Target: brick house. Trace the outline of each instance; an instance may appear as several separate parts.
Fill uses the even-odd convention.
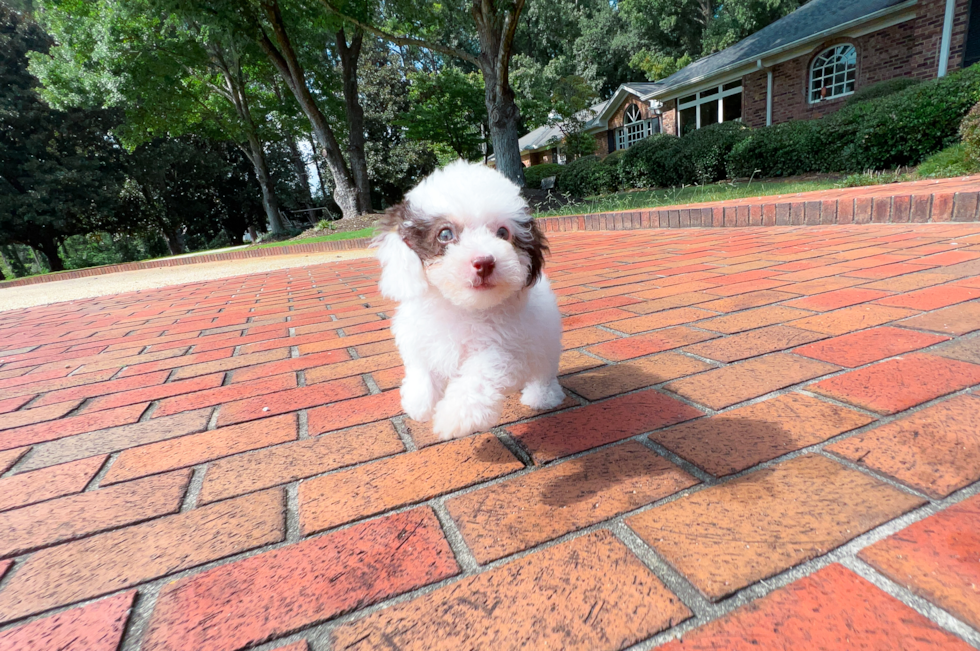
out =
[[[594,115],[585,128],[597,138],[597,153],[603,155],[626,148],[646,135],[662,132],[680,135],[714,122],[740,120],[753,127],[824,116],[839,109],[855,90],[893,78],[932,79],[980,61],[980,0],[812,0],[803,7],[728,48],[697,61],[659,82],[630,84],[620,87],[610,99],[592,108]],[[548,134],[539,129],[520,139],[526,165],[550,162],[560,155],[560,132]]]

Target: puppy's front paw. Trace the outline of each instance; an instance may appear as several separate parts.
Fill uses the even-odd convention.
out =
[[[463,437],[478,432],[487,430],[494,426],[499,418],[499,414],[483,405],[471,403],[467,404],[444,399],[437,405],[433,421],[433,430],[440,440],[444,441]]]
[[[539,383],[533,383],[529,384],[523,389],[522,394],[521,403],[535,410],[545,410],[554,408],[561,404],[565,399],[565,395],[556,377],[549,384]]]
[[[405,382],[401,387],[401,403],[403,411],[412,419],[419,422],[425,422],[431,419],[435,406],[435,393],[427,387],[414,383]]]

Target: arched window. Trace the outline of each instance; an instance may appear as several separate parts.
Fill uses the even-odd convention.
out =
[[[811,104],[824,100],[839,97],[853,93],[855,85],[857,56],[854,46],[849,44],[842,44],[827,49],[819,54],[813,61],[811,66],[809,100]]]
[[[623,120],[623,127],[616,130],[616,149],[626,149],[648,136],[659,132],[659,118],[643,120],[640,107],[633,103],[625,109]]]

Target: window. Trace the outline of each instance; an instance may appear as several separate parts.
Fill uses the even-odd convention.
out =
[[[848,95],[854,92],[856,73],[856,51],[853,45],[843,44],[829,48],[816,57],[811,66],[809,100],[811,104],[825,100]]]
[[[639,105],[631,104],[624,113],[623,127],[616,130],[616,150],[627,149],[641,140],[660,131],[660,123],[658,118],[643,120]]]
[[[684,135],[696,129],[715,123],[741,120],[742,112],[742,80],[738,80],[709,88],[695,94],[680,98],[678,102],[679,116],[679,134]]]
[[[566,152],[564,147],[559,145],[555,148],[554,162],[558,164],[563,165],[567,163],[567,157]]]

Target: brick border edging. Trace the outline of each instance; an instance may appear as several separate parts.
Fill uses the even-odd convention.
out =
[[[101,266],[41,275],[25,278],[0,281],[0,288],[23,286],[92,276],[105,275],[118,272],[167,267],[181,266],[201,263],[255,258],[294,254],[354,250],[367,248],[371,241],[368,237],[353,239],[273,247],[245,249],[220,253],[192,255],[184,257]]]
[[[886,223],[892,224],[923,223],[980,222],[980,192],[938,192],[933,193],[846,197],[837,199],[801,201],[761,202],[734,206],[712,205],[673,206],[666,209],[650,209],[551,217],[537,220],[545,232],[628,230],[659,228],[778,226],[807,226]]]
[[[663,228],[781,226],[813,226],[842,224],[980,222],[980,192],[937,192],[932,193],[861,196],[805,201],[762,202],[725,207],[724,202],[714,205],[671,206],[666,209],[648,209],[539,218],[537,222],[544,232],[601,231],[616,231]],[[98,267],[41,275],[29,278],[0,281],[0,289],[127,271],[280,255],[365,249],[371,244],[369,237],[347,240],[251,249]]]

